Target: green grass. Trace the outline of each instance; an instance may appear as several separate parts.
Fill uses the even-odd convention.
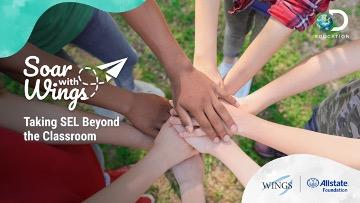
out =
[[[297,64],[314,54],[344,42],[336,39],[319,40],[314,38],[314,34],[320,34],[320,30],[314,26],[306,32],[299,33],[299,32],[294,33],[282,49],[278,51],[259,73],[255,76],[251,91],[255,91],[286,72]],[[259,115],[265,119],[289,126],[302,127],[311,116],[312,108],[320,103],[333,90],[331,85],[323,85],[307,92],[291,97],[271,106]],[[193,57],[194,47],[194,0],[159,0],[158,2],[164,14],[175,37],[190,59]],[[136,34],[128,27],[119,14],[113,14],[114,18],[119,24],[123,32],[139,54],[139,62],[136,68],[135,74],[137,78],[145,81],[154,83],[158,86],[165,92],[167,97],[171,99],[171,92],[168,78],[167,78],[163,68],[154,55]],[[117,147],[105,145],[101,147],[105,150],[107,168],[114,168],[135,163],[144,156],[145,152],[141,150],[135,150],[123,147]],[[254,152],[253,148],[254,142],[245,138],[237,137],[236,140],[244,151],[260,165],[266,164],[271,159],[264,159]],[[9,91],[19,94],[23,94],[22,86],[8,78],[4,76],[0,76]],[[207,175],[216,167],[220,165],[219,161],[210,156],[205,156],[204,162]],[[360,73],[356,73],[331,83],[338,86],[360,77]],[[220,51],[223,41],[223,37],[224,17],[221,15],[220,21],[218,45]],[[356,16],[360,16],[360,6],[346,9],[347,13],[352,13]],[[153,186],[149,191],[156,195],[160,191],[159,187]],[[222,199],[222,193],[218,191],[211,196],[217,199]],[[171,180],[171,187],[178,192],[177,186]],[[218,58],[219,62],[222,58],[222,54],[219,50]],[[249,44],[249,38],[246,38],[245,46]],[[246,46],[241,49],[245,50]]]

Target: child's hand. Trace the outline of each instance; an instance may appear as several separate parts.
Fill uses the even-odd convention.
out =
[[[203,169],[204,171],[203,162],[201,156],[202,155],[196,155],[180,163],[172,168],[172,170],[177,181],[180,187],[181,193],[183,194],[189,190],[190,190],[196,187],[202,187],[203,181]]]
[[[237,125],[237,132],[233,133],[241,135],[249,121],[249,119],[251,119],[256,116],[249,113],[240,106],[241,107],[235,107],[225,102],[222,102],[222,103],[236,123]],[[193,133],[189,133],[185,131],[183,131],[183,128],[179,128],[182,126],[178,126],[176,125],[181,125],[181,121],[180,120],[177,116],[177,114],[175,110],[171,109],[170,112],[171,117],[170,117],[169,121],[174,127],[177,126],[176,130],[177,130],[180,135],[184,137],[191,136],[206,136],[206,134],[200,127],[196,120],[192,119],[192,123],[194,127]],[[225,142],[231,142],[231,139],[229,135],[229,137],[225,136],[223,140]],[[243,108],[247,107],[243,103]],[[216,140],[218,141],[214,143],[216,143],[220,142],[220,140]],[[171,105],[171,100],[170,103]]]
[[[201,153],[213,154],[219,149],[217,149],[220,145],[220,143],[215,143],[206,136],[204,136],[205,133],[201,130],[200,129],[196,129],[193,133],[188,133],[184,127],[180,124],[181,125],[178,124],[179,120],[175,117],[171,117],[170,120],[171,123],[176,123],[172,125],[173,127],[182,138],[189,144],[194,147],[197,151]]]
[[[181,73],[176,81],[172,81],[174,100],[174,107],[183,123],[187,128],[190,133],[194,129],[191,122],[190,115],[194,117],[199,123],[208,136],[212,139],[223,139],[225,135],[228,135],[230,130],[236,131],[236,125],[229,113],[220,102],[220,98],[225,100],[233,105],[237,105],[236,101],[232,96],[228,94],[200,71],[195,69]]]
[[[158,134],[161,127],[166,121],[170,117],[169,112],[171,107],[166,99],[162,97],[156,95],[143,93],[134,93],[133,104],[125,115],[131,122],[135,127],[145,134],[154,137]]]
[[[153,150],[161,154],[164,159],[164,163],[166,164],[166,167],[170,168],[184,160],[193,156],[198,153],[195,149],[188,144],[187,144],[185,140],[179,136],[178,135],[174,128],[172,128],[169,122],[166,122],[162,127],[159,133],[154,142]]]
[[[207,68],[202,68],[201,72],[207,76],[209,78],[217,85],[218,85],[219,88],[224,89],[224,83],[223,79],[220,74],[216,66],[215,67]]]

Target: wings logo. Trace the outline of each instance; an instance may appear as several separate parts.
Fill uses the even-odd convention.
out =
[[[106,80],[108,83],[111,79],[112,78],[117,78],[121,71],[127,60],[127,58],[123,58],[125,59],[122,59],[105,64],[97,66],[100,70],[106,70]]]
[[[54,100],[63,100],[70,101],[68,108],[70,111],[75,109],[77,102],[87,100],[95,95],[99,88],[99,86],[106,83],[100,80],[95,70],[89,67],[80,68],[77,77],[67,75],[68,71],[73,69],[72,65],[55,65],[51,67],[47,65],[43,65],[39,67],[40,59],[36,56],[30,56],[25,59],[25,64],[26,66],[23,72],[25,78],[26,76],[24,90],[25,96],[28,100],[32,100],[35,96],[38,100],[42,100],[49,96]],[[117,78],[125,64],[128,58],[123,59],[117,60],[109,63],[97,66],[98,69],[106,71],[105,72],[107,83],[113,78]],[[95,81],[86,81],[81,77],[84,71],[91,71],[95,77]],[[35,85],[33,89],[30,88],[30,78],[35,78]],[[53,79],[57,78],[57,80]]]
[[[289,191],[289,190],[293,188],[293,180],[288,180],[290,177],[290,175],[287,175],[280,177],[276,179],[273,181],[266,182],[262,182],[263,190],[271,190],[280,191],[279,196],[283,195]]]

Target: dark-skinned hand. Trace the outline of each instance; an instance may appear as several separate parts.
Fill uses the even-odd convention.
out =
[[[184,71],[181,72],[175,81],[172,81],[172,86],[174,98],[174,107],[180,118],[183,124],[190,133],[193,129],[191,117],[194,117],[195,119],[210,138],[216,142],[223,138],[226,134],[230,136],[237,131],[236,124],[224,106],[220,101],[220,98],[231,104],[237,107],[237,102],[235,98],[228,94],[205,75],[194,68],[193,69]]]

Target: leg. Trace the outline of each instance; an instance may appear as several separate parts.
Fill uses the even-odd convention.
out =
[[[232,0],[225,0],[225,7],[224,5],[226,24],[225,28],[224,43],[223,48],[224,58],[222,62],[219,67],[219,70],[222,77],[225,77],[226,75],[236,62],[236,57],[240,56],[240,49],[242,48],[244,41],[246,35],[253,26],[253,15],[254,17],[253,11],[249,8],[241,12],[234,15],[228,14],[228,10],[233,6]],[[250,80],[237,92],[235,94],[236,97],[243,97],[249,94],[252,80]]]
[[[76,64],[72,57],[70,57],[63,49],[61,50],[57,53],[55,55],[72,63]]]
[[[360,129],[359,125],[360,117],[360,81],[359,79],[349,83],[335,92],[322,102],[319,106],[315,120],[316,125],[318,132],[351,138],[360,139]]]
[[[268,19],[268,16],[265,16],[262,14],[253,10],[251,10],[248,15],[249,15],[247,25],[247,33],[251,30],[250,42],[251,41],[253,41],[257,35],[261,30],[264,26]],[[252,82],[252,80],[250,80],[237,92],[236,92],[235,96],[239,98],[239,97],[243,97],[249,94]]]
[[[165,95],[161,90],[150,84],[139,81],[134,81],[133,73],[133,69],[138,60],[136,52],[129,44],[120,31],[116,23],[113,19],[110,14],[99,10],[95,10],[94,15],[85,29],[72,43],[93,55],[105,63],[107,63],[124,58],[128,59],[119,75],[115,80],[117,86],[133,91],[151,93],[163,96]],[[123,117],[123,116],[103,108],[95,107],[94,111],[99,115],[111,118],[114,118],[118,116]]]
[[[231,15],[226,12],[233,6],[233,1],[231,0],[225,0],[224,10],[225,14],[225,19],[226,23],[225,28],[224,42],[223,49],[224,57],[233,58],[238,57],[240,53],[240,50],[243,45],[245,37],[248,31],[248,21],[250,10],[251,9],[247,9],[241,12],[234,15]]]
[[[253,41],[264,26],[268,20],[269,18],[269,16],[266,16],[258,12],[254,11],[253,27],[252,32],[250,37],[250,41]]]
[[[123,68],[115,82],[118,86],[132,91],[135,87],[133,75],[133,66],[137,63],[138,59],[137,55],[133,48],[129,44],[120,31],[116,23],[113,19],[110,14],[99,10],[95,10],[94,15],[85,29],[72,43],[93,55],[105,63],[111,62],[117,60],[124,58],[128,58]]]

